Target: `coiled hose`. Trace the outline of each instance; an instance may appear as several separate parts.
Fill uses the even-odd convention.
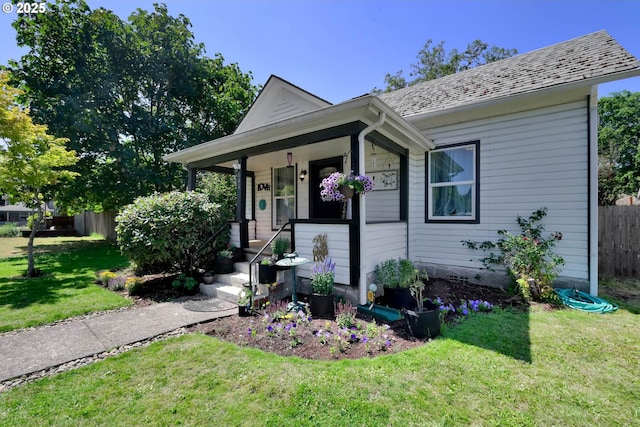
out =
[[[618,306],[603,299],[578,290],[574,288],[575,289],[555,289],[556,294],[558,294],[563,303],[570,308],[593,313],[607,313],[612,312],[618,309]]]

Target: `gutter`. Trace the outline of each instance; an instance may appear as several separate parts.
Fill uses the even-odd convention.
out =
[[[360,263],[359,268],[360,272],[359,277],[359,290],[360,304],[367,304],[367,274],[366,247],[366,241],[365,237],[366,227],[366,203],[364,195],[360,195],[359,241],[360,253],[359,259]],[[371,132],[382,126],[386,119],[386,112],[380,111],[378,120],[361,131],[358,136],[358,168],[359,174],[364,174],[365,170],[365,136]]]

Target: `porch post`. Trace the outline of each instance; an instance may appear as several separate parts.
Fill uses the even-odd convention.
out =
[[[247,192],[246,183],[247,169],[246,171],[247,163],[247,157],[243,155],[238,161],[240,165],[239,170],[236,170],[237,197],[236,216],[236,220],[239,224],[240,236],[240,244],[243,249],[249,246],[249,242],[248,221],[246,221],[246,198]]]
[[[195,190],[196,186],[197,169],[192,167],[189,167],[188,172],[187,187],[187,191],[191,191]]]

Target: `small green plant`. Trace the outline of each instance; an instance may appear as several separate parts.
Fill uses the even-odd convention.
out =
[[[547,208],[541,208],[532,213],[528,218],[517,216],[517,222],[521,230],[520,234],[512,234],[504,229],[497,232],[501,237],[495,242],[490,241],[478,242],[468,240],[461,242],[471,249],[484,251],[486,256],[479,259],[486,270],[495,271],[494,266],[501,265],[505,267],[507,272],[519,293],[526,299],[543,300],[553,299],[552,283],[557,278],[560,266],[564,264],[564,259],[552,250],[562,238],[562,233],[556,232],[544,237],[544,227],[541,221],[547,214]],[[534,279],[535,287],[530,287],[528,279]]]
[[[266,258],[262,260],[260,264],[263,265],[267,266],[272,265],[272,260],[270,258]]]
[[[409,284],[410,294],[416,299],[417,303],[417,312],[424,312],[424,298],[423,294],[425,287],[425,283],[428,279],[428,275],[426,271],[422,272],[416,269],[413,277]]]
[[[130,295],[139,295],[142,293],[144,282],[141,278],[133,276],[135,277],[130,277],[126,279],[125,284],[125,288]]]
[[[335,270],[336,264],[331,258],[327,258],[322,262],[317,262],[312,269],[311,282],[312,293],[319,295],[329,295],[333,294],[333,290],[335,275]]]
[[[387,288],[392,289],[402,288],[404,289],[408,288],[414,277],[417,272],[417,270],[411,261],[407,259],[388,259],[376,265],[374,272],[375,277],[377,282]]]
[[[198,286],[198,282],[192,277],[187,276],[185,273],[181,273],[172,283],[172,286],[176,289],[182,289],[188,291],[192,291]]]
[[[109,279],[107,284],[107,288],[112,291],[120,291],[124,289],[125,289],[125,287],[126,277],[122,276],[116,276],[116,277]]]
[[[237,304],[240,306],[249,307],[251,306],[251,302],[254,294],[252,290],[248,288],[243,288],[238,295],[238,300]]]
[[[356,325],[356,319],[357,309],[352,306],[350,302],[339,301],[335,304],[336,322],[339,327],[344,328],[350,328]]]
[[[221,259],[232,259],[233,255],[233,253],[232,251],[227,249],[222,249],[224,250],[220,250],[217,254],[217,257]]]
[[[274,240],[271,245],[272,253],[275,255],[281,255],[285,253],[289,248],[290,244],[290,240],[288,238],[284,237],[279,237]]]
[[[0,237],[19,237],[20,235],[20,231],[16,223],[7,223],[0,226]]]

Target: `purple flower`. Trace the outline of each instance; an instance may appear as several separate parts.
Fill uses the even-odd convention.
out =
[[[350,337],[351,337],[351,340],[356,340],[357,336],[355,333],[352,333]]]
[[[391,346],[391,341],[389,340],[388,339],[385,343],[386,346],[389,347]]]
[[[462,309],[462,313],[463,315],[467,315],[469,313],[467,308],[466,307]]]
[[[267,331],[269,332],[272,332],[274,328],[270,325],[267,327]]]
[[[366,336],[362,338],[362,343],[367,343],[368,341],[368,336],[367,338]]]
[[[249,336],[251,336],[252,332],[252,329],[250,328],[248,328],[248,332],[247,330]]]

